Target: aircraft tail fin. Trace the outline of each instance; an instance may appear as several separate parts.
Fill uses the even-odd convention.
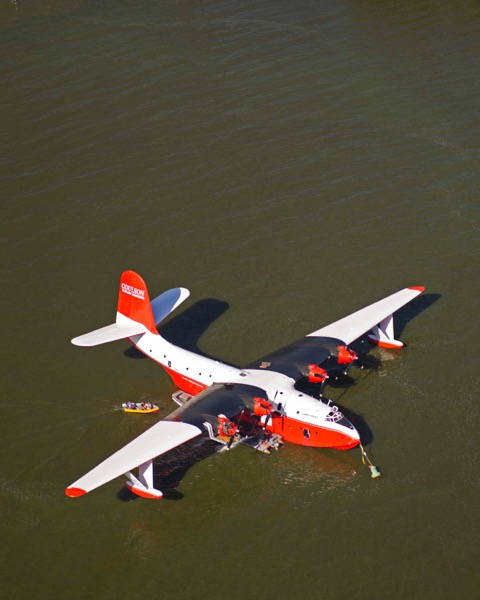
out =
[[[115,323],[72,339],[72,343],[79,346],[93,346],[130,337],[148,332],[158,335],[156,325],[169,315],[175,308],[189,296],[189,291],[183,288],[177,288],[166,291],[151,302],[145,282],[137,273],[131,270],[122,272],[119,288],[117,310]]]

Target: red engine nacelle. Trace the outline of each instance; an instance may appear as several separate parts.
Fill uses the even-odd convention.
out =
[[[345,365],[350,363],[357,359],[357,355],[356,352],[350,349],[345,346],[338,346],[338,353],[337,360],[339,364],[343,364]]]
[[[254,402],[253,413],[257,416],[265,416],[271,414],[273,408],[271,403],[264,399],[260,397],[253,397]]]

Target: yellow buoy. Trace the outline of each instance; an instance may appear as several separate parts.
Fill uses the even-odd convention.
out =
[[[381,477],[381,474],[377,467],[372,464],[367,455],[361,443],[359,445],[361,450],[362,456],[362,462],[367,465],[368,462],[368,466],[371,471],[371,478],[375,479]]]

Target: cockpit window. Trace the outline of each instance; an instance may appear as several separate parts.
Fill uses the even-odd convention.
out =
[[[333,422],[337,422],[344,418],[344,415],[337,409],[329,412],[326,417],[326,421]]]

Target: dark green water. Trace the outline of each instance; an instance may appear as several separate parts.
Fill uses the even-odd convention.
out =
[[[0,580],[3,594],[13,599],[209,598],[402,600],[477,599],[479,592],[478,442],[479,240],[480,9],[477,2],[420,1],[172,2],[2,0],[0,7],[0,98],[3,321],[1,420],[2,451]],[[149,398],[169,414],[174,387],[160,368],[148,360],[136,360],[123,342],[90,349],[73,348],[69,338],[114,321],[119,274],[127,267],[141,272],[153,295],[179,284],[193,291],[186,308],[195,314],[196,302],[213,299],[209,327],[191,322],[201,352],[241,365],[407,285],[426,285],[427,295],[403,316],[401,338],[408,346],[400,352],[372,350],[383,365],[377,371],[355,371],[356,386],[330,390],[330,396],[361,417],[371,433],[367,451],[384,476],[372,481],[356,450],[344,453],[288,446],[268,458],[245,448],[209,458],[189,470],[178,487],[177,500],[121,502],[119,479],[76,501],[63,496],[67,485],[155,421],[129,418],[118,409],[122,402]]]

